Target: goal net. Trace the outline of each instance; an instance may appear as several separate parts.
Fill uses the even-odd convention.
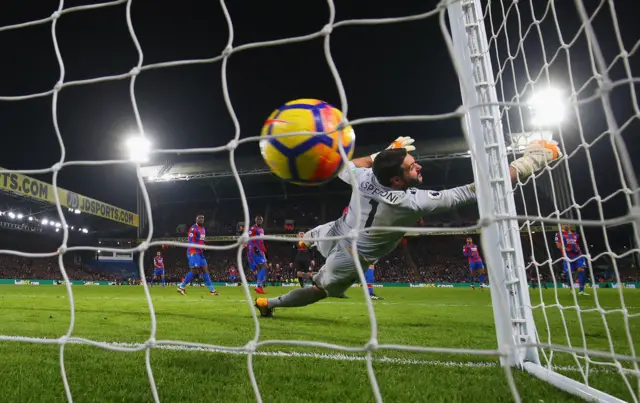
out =
[[[638,185],[630,154],[640,114],[635,87],[640,79],[632,74],[632,60],[640,45],[639,37],[622,37],[614,1],[516,1],[448,0],[421,14],[397,18],[336,20],[334,1],[328,0],[329,17],[325,26],[308,35],[247,44],[234,43],[233,17],[222,0],[220,4],[229,29],[228,44],[220,54],[210,58],[145,64],[131,14],[131,1],[122,0],[65,8],[63,1],[50,18],[0,27],[0,33],[41,24],[50,24],[60,75],[57,84],[39,93],[0,97],[0,101],[14,101],[51,96],[56,135],[62,150],[60,161],[47,169],[10,172],[53,173],[53,187],[57,186],[59,172],[68,166],[134,163],[147,216],[148,236],[140,245],[127,251],[139,253],[140,274],[151,326],[143,344],[108,343],[76,336],[74,293],[63,263],[63,253],[73,250],[99,251],[97,247],[67,247],[68,233],[62,205],[56,191],[57,212],[65,235],[57,252],[35,255],[7,249],[0,253],[37,258],[56,256],[66,285],[71,315],[69,327],[61,337],[39,338],[26,335],[0,335],[0,341],[59,345],[59,367],[67,400],[71,402],[76,394],[68,379],[69,366],[65,348],[70,344],[83,344],[117,352],[143,352],[146,374],[155,402],[162,397],[155,378],[152,351],[161,347],[246,355],[248,376],[257,402],[262,400],[262,387],[253,362],[264,348],[298,346],[339,353],[331,359],[353,360],[356,352],[364,363],[372,397],[383,402],[380,374],[375,367],[376,354],[383,351],[423,354],[445,354],[449,357],[498,356],[514,401],[521,401],[515,369],[523,370],[570,393],[589,400],[606,401],[640,400],[640,372],[636,352],[639,327],[637,308],[626,303],[630,290],[624,289],[625,279],[638,263]],[[233,139],[225,146],[215,148],[154,150],[158,153],[228,153],[241,198],[245,224],[250,222],[250,213],[235,161],[235,149],[241,144],[259,141],[258,136],[240,138],[241,123],[235,115],[226,78],[229,56],[239,52],[324,38],[324,52],[340,96],[340,109],[348,116],[348,100],[331,51],[331,33],[344,27],[398,24],[419,20],[429,24],[439,24],[451,58],[442,65],[456,68],[462,96],[461,108],[442,115],[375,117],[348,121],[355,127],[367,123],[459,119],[471,152],[478,199],[482,247],[489,268],[490,290],[497,342],[492,349],[474,349],[467,346],[422,346],[418,343],[385,343],[378,334],[376,310],[367,294],[366,281],[360,269],[368,316],[367,342],[356,347],[310,340],[264,339],[242,263],[243,246],[249,241],[247,229],[235,244],[204,246],[212,253],[236,249],[244,295],[252,316],[253,333],[241,347],[158,339],[155,305],[145,278],[144,256],[149,247],[164,245],[185,248],[186,243],[154,240],[151,203],[137,161],[75,161],[65,159],[64,133],[57,128],[57,95],[66,88],[125,79],[130,81],[132,106],[141,135],[145,132],[137,105],[136,78],[152,69],[221,62],[224,102],[236,128]],[[126,7],[127,26],[139,58],[129,72],[78,81],[65,81],[65,62],[57,43],[56,26],[67,14],[108,7]],[[511,186],[507,163],[520,154],[526,144],[539,139],[558,141],[565,157],[527,180]],[[579,236],[585,263],[585,282],[576,270],[562,271],[565,263],[574,268],[577,258],[564,257],[554,238],[564,223]],[[616,291],[597,288],[600,277],[617,287]],[[411,229],[420,233],[446,232],[442,228]],[[283,238],[266,235],[263,240],[283,242]],[[102,252],[117,252],[123,249],[101,247]],[[586,295],[580,295],[580,286],[586,282]],[[419,141],[421,135],[408,133]]]
[[[493,301],[499,345],[512,351],[504,360],[558,387],[589,400],[608,401],[638,401],[640,390],[638,366],[637,313],[626,303],[625,278],[638,269],[638,185],[630,152],[637,150],[638,142],[630,139],[638,127],[639,110],[632,67],[640,38],[622,34],[614,2],[503,1],[464,1],[449,5],[453,41],[452,46],[460,79],[466,114],[466,134],[476,161],[479,209],[483,232],[482,241],[491,273]],[[557,140],[566,157],[512,188],[506,162],[531,141]],[[598,286],[607,277],[617,289],[614,297]],[[582,254],[571,253],[567,238],[574,239],[578,235]],[[577,376],[561,371],[568,365],[578,366]],[[543,290],[552,282],[551,293]]]

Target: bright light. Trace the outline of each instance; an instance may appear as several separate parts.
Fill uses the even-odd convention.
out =
[[[56,228],[55,232],[59,232],[61,230],[58,228]]]
[[[84,227],[81,231],[86,234],[88,233],[88,230],[85,228]]]
[[[101,250],[98,250],[97,252],[98,254],[101,253]]]
[[[61,223],[57,222],[59,223],[55,223],[55,227],[58,228],[62,227],[61,226]]]
[[[31,216],[29,216],[28,219],[28,221],[32,221],[35,219]]]
[[[549,88],[538,92],[530,99],[528,104],[532,113],[531,120],[531,124],[537,127],[552,126],[561,123],[565,115],[565,104],[561,91],[554,88]]]
[[[125,144],[129,155],[129,159],[136,162],[147,162],[149,158],[149,154],[151,149],[151,144],[149,140],[145,137],[137,136],[139,137],[132,137],[127,140]]]
[[[48,219],[44,218],[43,220],[42,218],[42,222],[41,220],[42,225],[47,225],[48,223]]]
[[[23,214],[19,213],[18,215],[17,213],[17,218],[20,219],[22,219],[24,217]]]
[[[11,219],[15,218],[15,214],[13,212],[9,212],[8,215]]]
[[[76,214],[80,214],[82,212],[78,209],[75,209],[73,212]]]
[[[73,230],[74,230],[74,226],[71,226],[70,229]]]

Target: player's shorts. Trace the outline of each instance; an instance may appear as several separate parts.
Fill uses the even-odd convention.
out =
[[[264,255],[262,254],[254,254],[252,258],[253,263],[257,266],[264,264],[266,264],[266,259]]]
[[[230,277],[229,277],[231,281],[235,281],[236,277],[235,275],[230,275]]]
[[[196,254],[198,253],[194,254],[188,255],[188,262],[189,268],[196,268],[205,267],[207,266],[207,262],[205,258],[202,254]]]
[[[249,266],[253,274],[256,274],[258,270],[258,267],[252,259],[250,259],[248,260]]]
[[[296,271],[306,272],[310,271],[310,260],[309,254],[305,254],[301,256],[302,255],[298,254],[295,259],[295,265]]]
[[[573,261],[571,261],[563,260],[563,268],[566,273],[570,267],[572,272],[577,270],[577,269],[582,267],[586,267],[586,263],[585,258],[582,256]]]
[[[473,263],[469,263],[469,266],[470,270],[479,270],[484,269],[484,267],[483,262],[471,262]]]
[[[163,276],[164,274],[164,269],[155,269],[154,272],[153,276],[156,277]]]
[[[350,251],[350,246],[348,241],[343,240],[335,242],[327,258],[326,262],[318,272],[313,277],[314,284],[325,291],[329,297],[338,297],[350,288],[352,284],[359,280],[357,268]],[[361,258],[361,264],[363,268],[367,268],[371,262],[366,262]]]
[[[337,236],[334,225],[335,221],[318,226],[314,228],[305,234],[305,237],[309,237],[313,239],[330,236]],[[324,240],[322,241],[314,241],[314,244],[317,250],[323,257],[327,258],[331,251],[337,244],[338,240]]]
[[[266,281],[268,277],[268,269],[262,269],[258,272],[257,279],[259,281]]]

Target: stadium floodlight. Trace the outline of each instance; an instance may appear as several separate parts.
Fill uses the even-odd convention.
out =
[[[146,162],[149,160],[149,156],[151,149],[151,144],[149,140],[145,137],[139,136],[135,136],[127,139],[125,143],[128,153],[130,160],[136,162]]]
[[[28,221],[32,221],[35,219],[31,216],[29,216],[28,219]]]
[[[23,214],[20,213],[16,215],[17,219],[22,219],[24,217]]]
[[[88,233],[88,229],[84,228],[82,228],[81,231],[86,234]]]
[[[55,227],[58,228],[62,227],[61,226],[61,223],[57,222],[56,224],[55,222]]]
[[[47,225],[49,221],[48,220],[47,218],[43,218],[41,222],[43,226],[44,225]]]
[[[76,214],[80,214],[82,212],[78,209],[75,209],[73,212]]]
[[[57,228],[56,227],[55,232],[59,232],[60,230],[61,229]]]
[[[559,89],[551,87],[535,93],[531,98],[528,103],[529,108],[531,112],[531,124],[536,127],[554,126],[562,122],[565,115],[565,103],[562,96],[562,93]]]
[[[9,212],[8,215],[11,219],[15,218],[15,214],[13,212]]]
[[[49,221],[49,225],[52,226],[54,226],[56,223],[53,221]]]

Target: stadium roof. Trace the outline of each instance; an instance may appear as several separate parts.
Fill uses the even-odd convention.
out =
[[[217,178],[233,176],[229,162],[228,153],[220,153],[206,159],[193,159],[193,156],[189,156],[189,160],[182,160],[178,157],[166,160],[159,164],[151,164],[141,168],[141,172],[145,182],[158,182]],[[468,158],[468,148],[465,140],[461,137],[444,139],[440,138],[436,140],[420,139],[416,142],[417,149],[413,154],[417,161]],[[236,157],[236,165],[240,176],[263,175],[271,173],[261,158],[255,155],[251,157]],[[361,156],[371,154],[387,146],[388,145],[364,145],[356,148],[356,154]]]

